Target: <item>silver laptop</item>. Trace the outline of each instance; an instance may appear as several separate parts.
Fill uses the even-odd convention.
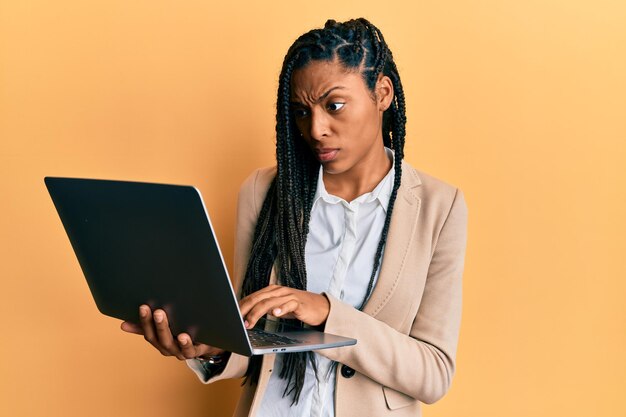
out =
[[[138,308],[141,304],[148,304],[152,309],[161,308],[166,311],[173,334],[188,332],[193,340],[247,356],[259,354],[316,350],[356,344],[356,340],[320,332],[315,330],[290,327],[276,321],[262,320],[254,329],[246,330],[213,228],[200,193],[195,187],[149,183],[89,179],[46,177],[45,182],[73,248],[99,311],[105,315],[132,322],[139,323]]]

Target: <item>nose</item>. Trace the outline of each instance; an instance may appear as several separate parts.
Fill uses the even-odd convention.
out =
[[[327,115],[322,111],[318,111],[312,110],[310,118],[310,135],[313,140],[320,140],[328,136],[329,132],[329,121]]]

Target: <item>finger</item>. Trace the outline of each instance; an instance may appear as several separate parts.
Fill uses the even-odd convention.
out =
[[[257,291],[239,300],[240,310],[243,305],[245,307],[251,303],[254,304],[259,301],[269,297],[276,296],[280,296],[285,295],[288,291],[292,290],[291,288],[272,284]]]
[[[140,321],[144,337],[144,339],[148,342],[164,356],[172,356],[159,343],[156,334],[155,327],[150,307],[146,305],[142,305],[139,309]]]
[[[204,344],[194,344],[190,336],[185,333],[180,333],[177,338],[181,351],[185,357],[185,358],[190,359],[205,355],[218,355],[225,352],[224,350]]]
[[[289,294],[292,294],[295,290],[291,288],[287,287],[279,286],[275,285],[271,285],[253,293],[242,299],[241,299],[239,304],[241,315],[245,317],[250,311],[256,305],[266,299],[276,297],[283,297]]]
[[[296,300],[292,299],[277,307],[272,310],[272,314],[277,317],[297,318],[300,319],[298,315],[298,311],[297,311],[301,304]]]
[[[291,295],[283,297],[274,297],[265,299],[257,303],[253,306],[245,317],[247,324],[247,328],[252,328],[257,322],[261,317],[268,313],[270,313],[275,309],[295,298]]]
[[[158,343],[171,354],[182,360],[185,359],[180,350],[177,343],[175,341],[170,329],[166,313],[162,309],[158,309],[153,313]]]
[[[187,359],[191,359],[201,355],[201,353],[197,353],[202,345],[194,345],[190,336],[185,333],[180,333],[177,337],[179,348],[183,356]]]
[[[141,335],[143,335],[143,329],[141,325],[126,321],[125,321],[121,323],[121,330],[125,331],[126,332]]]

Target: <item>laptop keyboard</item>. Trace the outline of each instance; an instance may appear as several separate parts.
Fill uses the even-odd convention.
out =
[[[248,329],[248,336],[252,345],[257,346],[272,346],[291,345],[296,344],[303,343],[303,341],[283,336],[273,333],[266,332],[262,330],[258,329]]]

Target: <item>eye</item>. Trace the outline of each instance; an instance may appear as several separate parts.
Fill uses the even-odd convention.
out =
[[[336,102],[332,102],[334,103],[329,103],[329,105],[327,106],[330,111],[335,112],[340,110],[345,104],[346,103]]]
[[[299,119],[308,116],[308,110],[305,109],[300,107],[296,107],[298,108],[294,108],[292,112],[294,117]]]

